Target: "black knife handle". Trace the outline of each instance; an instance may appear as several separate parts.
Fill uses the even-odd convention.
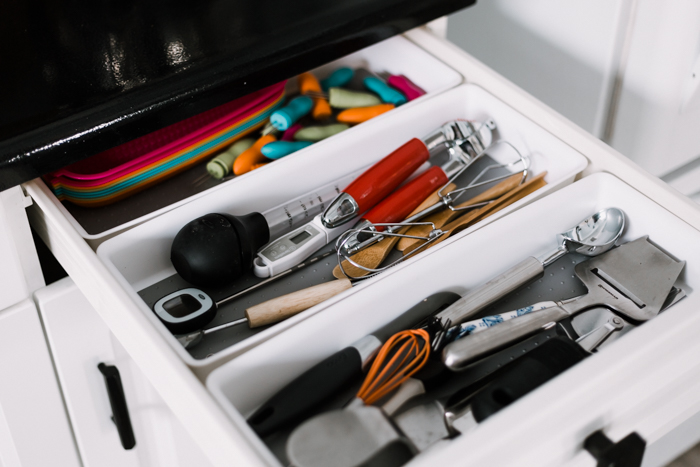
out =
[[[248,420],[249,424],[259,436],[266,436],[278,430],[286,424],[297,420],[306,413],[347,385],[352,381],[360,379],[362,375],[362,359],[358,350],[354,347],[347,347],[322,361],[299,376],[277,393],[257,410]]]
[[[116,366],[109,366],[99,362],[98,368],[104,377],[105,382],[112,411],[112,419],[116,426],[122,446],[126,450],[132,449],[136,443],[120,376],[119,372]]]
[[[540,346],[521,357],[515,362],[503,369],[501,374],[489,385],[473,397],[471,404],[473,415],[477,422],[481,422],[579,362],[589,355],[576,343],[565,337],[558,336],[549,340]]]

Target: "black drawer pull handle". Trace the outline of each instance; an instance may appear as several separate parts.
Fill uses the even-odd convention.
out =
[[[109,366],[99,362],[98,368],[104,377],[112,411],[112,419],[117,428],[122,445],[125,450],[129,450],[133,448],[136,443],[121,380],[119,372],[116,366]]]
[[[633,432],[618,442],[614,444],[600,429],[587,437],[584,442],[584,447],[598,462],[596,467],[639,467],[641,466],[646,444],[645,440],[635,432]]]

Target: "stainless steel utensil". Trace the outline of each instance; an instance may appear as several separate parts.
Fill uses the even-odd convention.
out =
[[[452,326],[462,323],[500,298],[506,295],[527,282],[543,274],[545,267],[570,252],[574,252],[593,257],[609,251],[621,236],[625,226],[625,217],[623,212],[616,208],[608,208],[598,212],[566,231],[557,235],[558,244],[557,248],[538,256],[530,257],[478,288],[469,292],[447,309],[436,316],[444,321],[449,320]]]
[[[662,308],[667,297],[684,266],[685,261],[677,261],[649,242],[647,235],[621,246],[600,257],[578,264],[575,269],[576,274],[587,287],[588,293],[582,296],[556,302],[557,306],[534,312],[503,323],[447,345],[443,351],[443,361],[448,368],[458,371],[474,361],[537,332],[544,324],[557,321],[594,307],[604,306],[636,322],[644,322],[656,316]]]

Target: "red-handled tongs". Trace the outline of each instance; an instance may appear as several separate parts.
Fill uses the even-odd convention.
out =
[[[375,164],[356,179],[331,202],[325,212],[315,217],[312,221],[267,245],[259,252],[254,262],[254,272],[260,277],[270,277],[290,270],[351,227],[352,221],[366,211],[364,221],[376,224],[400,221],[419,205],[428,195],[447,183],[450,175],[469,164],[472,158],[484,150],[484,139],[491,140],[491,128],[484,127],[482,134],[462,134],[460,128],[463,122],[444,125],[423,140],[414,138]],[[445,147],[449,150],[450,159],[442,168],[434,167],[420,175],[390,196],[392,192],[404,182],[422,165],[430,159],[432,153]]]

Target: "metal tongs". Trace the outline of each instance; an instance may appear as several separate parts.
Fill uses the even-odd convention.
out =
[[[502,140],[491,142],[491,132],[497,127],[491,119],[483,123],[477,128],[469,121],[455,121],[447,123],[430,135],[423,139],[431,152],[441,146],[445,147],[449,154],[449,160],[442,167],[449,179],[438,191],[439,201],[406,219],[402,222],[386,223],[374,223],[363,221],[340,236],[336,242],[336,250],[341,271],[350,279],[363,279],[371,277],[423,250],[447,232],[437,228],[430,222],[419,222],[424,218],[445,209],[456,211],[466,211],[489,204],[492,200],[461,206],[455,203],[468,191],[509,178],[520,171],[522,175],[519,183],[523,183],[527,177],[530,164],[529,158],[523,155],[509,142]],[[396,237],[416,239],[423,243],[399,259],[386,266],[376,269],[363,266],[354,261],[351,256],[387,237]],[[466,186],[448,191],[448,187],[477,161],[501,144],[513,150],[517,157],[508,162],[491,164],[483,169]],[[424,236],[409,235],[399,232],[402,228],[415,226],[431,226],[430,232]],[[351,277],[343,267],[343,260],[370,274],[359,277]],[[485,179],[490,172],[500,169],[510,169],[508,173]],[[511,171],[516,166],[519,170]]]

